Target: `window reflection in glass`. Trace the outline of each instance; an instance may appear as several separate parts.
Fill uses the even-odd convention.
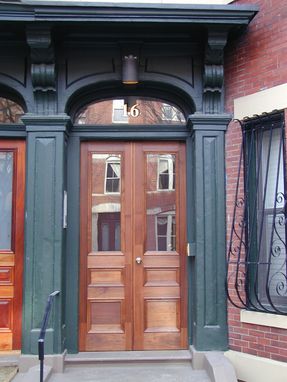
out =
[[[121,155],[115,154],[101,154],[93,153],[92,156],[92,251],[119,251],[121,246],[120,234],[121,222]]]
[[[115,124],[159,125],[176,125],[185,124],[186,120],[181,110],[175,106],[156,99],[148,99],[132,96],[122,98],[112,99],[90,103],[80,110],[75,117],[75,124],[84,125],[92,124],[96,125]]]
[[[147,231],[146,250],[153,251],[176,251],[176,206],[175,173],[176,167],[175,162],[176,158],[174,154],[148,154],[146,159],[147,173],[146,182],[147,180],[146,204],[147,212]]]
[[[0,250],[11,250],[12,223],[12,199],[13,177],[13,152],[0,152]]]
[[[106,172],[105,189],[106,193],[119,193],[120,191],[120,161],[118,157],[111,157],[106,160]]]
[[[160,251],[175,251],[176,241],[175,242],[176,237],[175,226],[175,218],[174,213],[173,211],[162,214],[161,214],[156,217],[157,240],[157,250]]]
[[[159,161],[158,166],[158,188],[161,190],[173,190],[175,186],[175,160],[174,155],[160,155],[158,161]]]
[[[24,113],[24,111],[20,105],[11,100],[6,98],[0,97],[0,123],[19,123],[21,117]]]

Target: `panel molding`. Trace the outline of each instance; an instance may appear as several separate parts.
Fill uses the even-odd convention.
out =
[[[220,118],[209,116],[204,121],[204,118],[191,118],[192,126],[192,176],[195,183],[192,204],[193,217],[190,218],[190,224],[196,227],[192,234],[192,242],[196,243],[196,252],[194,257],[189,259],[191,271],[193,275],[195,284],[195,291],[191,298],[193,344],[197,350],[225,350],[228,344],[227,337],[226,297],[224,284],[225,266],[225,186],[224,161],[224,144],[226,124],[230,121],[227,115]]]
[[[47,126],[44,119],[31,118],[26,120],[27,126],[27,149],[28,153],[27,176],[26,224],[25,237],[25,268],[24,293],[23,332],[23,343],[22,352],[28,354],[38,354],[37,341],[40,331],[40,327],[48,295],[55,290],[60,290],[60,294],[55,300],[47,333],[47,344],[45,345],[47,353],[61,353],[63,350],[65,338],[61,305],[63,296],[63,271],[65,248],[65,230],[63,226],[63,201],[65,185],[65,163],[66,135],[64,131],[65,121],[61,118],[53,120],[55,130],[41,132],[41,128]],[[56,128],[60,126],[61,130]]]

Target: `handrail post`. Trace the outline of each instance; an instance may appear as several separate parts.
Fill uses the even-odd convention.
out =
[[[38,358],[40,362],[40,382],[43,382],[44,376],[44,353],[45,355],[44,347],[46,330],[49,318],[52,305],[55,296],[59,295],[60,291],[53,291],[49,296],[47,301],[43,318],[41,326],[40,333],[38,340]]]

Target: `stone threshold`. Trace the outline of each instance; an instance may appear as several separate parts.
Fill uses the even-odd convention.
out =
[[[108,352],[82,352],[75,354],[67,354],[65,358],[65,364],[67,365],[87,363],[116,363],[125,362],[129,363],[142,362],[181,362],[192,361],[192,356],[190,350],[169,350],[165,351],[130,351]]]

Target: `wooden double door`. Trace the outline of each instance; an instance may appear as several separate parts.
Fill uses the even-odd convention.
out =
[[[143,350],[155,349],[181,349],[187,347],[187,301],[186,270],[185,165],[185,144],[178,142],[84,142],[81,147],[81,202],[80,278],[79,347],[80,351]]]
[[[13,350],[21,349],[21,329],[22,307],[22,295],[23,287],[22,283],[24,242],[24,212],[25,190],[25,142],[18,140],[0,140],[0,351]]]

